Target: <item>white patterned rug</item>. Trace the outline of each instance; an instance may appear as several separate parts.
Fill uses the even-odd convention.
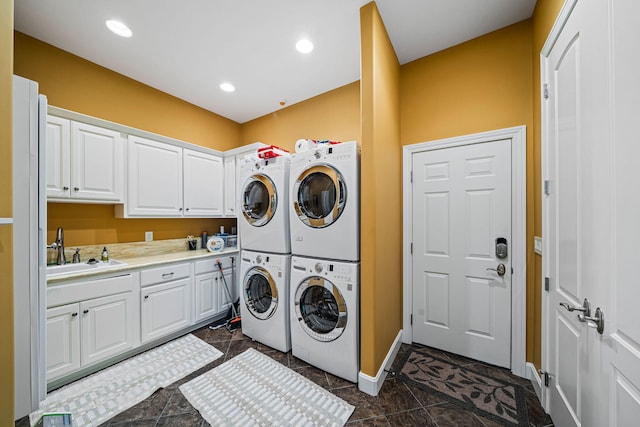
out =
[[[180,391],[211,426],[313,426],[343,426],[354,411],[354,407],[301,375],[254,349],[250,349],[202,375],[180,386]]]
[[[87,426],[96,426],[152,395],[158,389],[167,386],[222,356],[220,351],[196,337],[189,334],[112,366],[68,385],[49,394],[41,404],[39,410],[30,414],[30,422],[33,427],[43,413],[71,412],[74,427]]]

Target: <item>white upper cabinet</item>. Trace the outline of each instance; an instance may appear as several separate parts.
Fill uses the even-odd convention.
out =
[[[69,198],[70,194],[70,162],[71,158],[70,151],[70,120],[64,119],[53,116],[47,116],[46,140],[47,188],[47,198]]]
[[[129,216],[148,216],[181,217],[183,208],[182,148],[168,144],[150,140],[136,136],[129,136],[128,147],[128,191],[126,207],[126,211]]]
[[[47,195],[50,200],[65,201],[119,203],[123,202],[124,176],[124,152],[123,141],[120,132],[53,116],[48,116],[47,125]]]
[[[224,160],[224,216],[236,216],[237,212],[236,191],[236,156],[227,156]]]
[[[184,216],[200,217],[219,216],[223,215],[223,184],[224,178],[222,157],[187,149],[183,149],[184,179]]]
[[[208,217],[223,216],[223,185],[224,175],[222,157],[136,136],[130,136],[128,146],[127,202],[125,208],[126,216],[137,217]]]

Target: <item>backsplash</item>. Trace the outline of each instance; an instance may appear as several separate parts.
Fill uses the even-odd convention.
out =
[[[170,253],[174,253],[189,250],[186,238],[176,239],[160,240],[147,242],[113,243],[105,245],[93,245],[65,247],[65,255],[68,263],[72,262],[73,256],[77,248],[80,248],[80,254],[81,262],[85,262],[92,258],[100,260],[103,248],[106,247],[111,259],[132,258],[146,256],[160,255]],[[56,264],[57,251],[53,250],[47,250],[47,264]],[[198,250],[202,249],[200,239],[198,239]]]

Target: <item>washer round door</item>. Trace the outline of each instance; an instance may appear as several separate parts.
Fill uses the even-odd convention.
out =
[[[339,218],[343,211],[347,200],[347,191],[344,179],[338,170],[329,165],[322,164],[309,167],[300,174],[293,187],[294,207],[299,219],[308,226],[314,228],[323,228],[329,226]]]
[[[296,316],[302,329],[315,340],[323,342],[330,342],[340,337],[346,328],[348,315],[345,301],[341,292],[332,282],[321,277],[314,276],[306,279],[299,285],[296,291],[294,303]]]
[[[273,278],[267,270],[261,267],[254,267],[246,273],[243,284],[244,300],[249,313],[258,319],[263,320],[269,319],[276,311],[278,304],[278,294],[276,285]]]
[[[277,206],[277,194],[275,185],[271,179],[267,176],[262,174],[253,174],[246,182],[244,186],[243,193],[242,213],[247,222],[252,225],[258,227],[263,226],[269,222],[275,214]]]

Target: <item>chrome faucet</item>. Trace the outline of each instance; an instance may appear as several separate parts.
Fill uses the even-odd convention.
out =
[[[64,234],[63,229],[64,228],[60,227],[57,229],[57,233],[55,242],[47,246],[48,250],[49,249],[57,250],[57,256],[56,265],[62,265],[66,264],[66,259],[64,251]]]

